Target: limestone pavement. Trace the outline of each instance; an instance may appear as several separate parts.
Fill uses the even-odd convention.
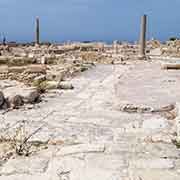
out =
[[[114,102],[121,99],[116,98],[115,85],[123,75],[129,73],[135,65],[128,66],[118,65],[98,65],[94,68],[76,77],[71,80],[75,88],[72,90],[61,90],[51,91],[45,95],[42,102],[33,109],[27,110],[20,109],[1,114],[0,118],[1,122],[0,125],[2,130],[5,122],[11,127],[19,121],[23,120],[27,122],[25,128],[28,133],[32,132],[42,126],[41,131],[31,137],[30,141],[47,143],[46,147],[39,150],[28,157],[23,157],[19,156],[0,163],[0,180],[28,180],[32,179],[55,180],[130,180],[180,180],[180,152],[171,141],[174,131],[173,123],[160,113],[128,113],[117,110]]]

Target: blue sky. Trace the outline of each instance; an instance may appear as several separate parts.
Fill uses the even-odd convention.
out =
[[[105,41],[118,40],[123,40],[134,41],[139,38],[140,20],[141,15],[146,14],[148,15],[148,38],[152,37],[164,40],[172,36],[180,36],[180,15],[179,11],[180,7],[180,0],[0,0],[0,18],[1,22],[0,29],[0,34],[6,36],[9,41],[33,41],[34,39],[35,20],[36,16],[40,16],[41,30],[41,40],[46,41],[55,41],[78,40],[101,40]]]

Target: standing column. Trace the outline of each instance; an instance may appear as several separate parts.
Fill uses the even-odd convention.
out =
[[[40,27],[39,22],[39,18],[37,16],[36,21],[36,42],[35,40],[36,44],[40,45],[39,44],[40,42],[40,29],[39,25]]]
[[[144,15],[141,17],[141,25],[140,40],[140,52],[139,53],[141,54],[139,54],[141,58],[144,58],[146,54],[146,31],[147,17],[148,16]]]
[[[6,43],[6,37],[4,35],[3,40],[3,44],[5,47]]]
[[[118,43],[119,42],[115,41],[114,40],[113,45],[114,54],[118,54]]]

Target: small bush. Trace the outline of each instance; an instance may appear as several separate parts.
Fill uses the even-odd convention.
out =
[[[170,36],[169,41],[174,41],[180,39],[176,37],[171,37]]]
[[[34,87],[36,87],[39,93],[45,93],[47,88],[47,82],[45,81],[40,82],[42,81],[34,81],[33,84]]]

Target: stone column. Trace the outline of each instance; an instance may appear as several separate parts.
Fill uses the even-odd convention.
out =
[[[101,51],[104,52],[104,44],[102,44]]]
[[[148,16],[144,15],[141,17],[141,25],[140,40],[140,48],[139,52],[140,50],[139,54],[141,58],[145,58],[146,52],[146,31],[147,17]]]
[[[36,21],[36,40],[35,41],[38,46],[40,42],[40,31],[39,22],[39,18],[37,16]]]
[[[119,42],[115,41],[114,40],[113,45],[114,54],[118,54],[118,43]]]
[[[3,40],[3,44],[5,47],[6,43],[6,37],[4,35]]]

